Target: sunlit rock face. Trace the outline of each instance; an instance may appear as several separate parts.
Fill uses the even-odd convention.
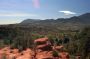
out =
[[[46,37],[44,38],[40,38],[35,40],[34,43],[40,42],[44,42],[48,41],[48,38]]]
[[[34,43],[35,41],[37,51],[36,52],[36,59],[53,59],[53,57],[52,53],[53,55],[52,50],[51,44],[47,37],[43,38],[40,38],[35,40]]]
[[[37,46],[35,47],[38,49],[40,49],[44,51],[47,50],[45,51],[50,50],[52,50],[51,44],[47,37],[43,38],[40,38],[35,40],[34,42]]]
[[[5,47],[1,49],[0,50],[0,59],[5,59],[3,58],[8,59],[32,59],[32,56],[34,53],[31,49],[27,48],[28,49],[21,51],[23,52],[19,52],[19,49],[15,48],[14,49],[10,49],[10,47]]]

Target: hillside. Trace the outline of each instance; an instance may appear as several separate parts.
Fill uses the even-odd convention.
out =
[[[21,22],[20,25],[31,27],[32,26],[41,27],[45,27],[46,29],[46,27],[50,28],[53,27],[57,29],[66,30],[71,29],[69,30],[74,30],[81,29],[86,26],[89,26],[90,24],[90,13],[87,13],[79,16],[75,16],[70,18],[65,18],[51,19],[42,20],[34,19],[27,19]]]

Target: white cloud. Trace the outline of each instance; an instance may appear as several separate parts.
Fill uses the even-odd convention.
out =
[[[64,13],[66,15],[72,15],[77,13],[70,11],[69,11],[58,11]]]
[[[23,13],[0,13],[0,16],[12,17],[19,17],[30,16],[39,16],[35,14]]]

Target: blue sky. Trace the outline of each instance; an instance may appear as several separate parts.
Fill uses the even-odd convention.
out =
[[[0,0],[0,24],[5,24],[18,23],[24,20],[25,19],[29,18],[32,19],[45,19],[50,18],[48,19],[52,18],[56,19],[57,18],[65,18],[79,15],[89,12],[90,12],[90,0]]]

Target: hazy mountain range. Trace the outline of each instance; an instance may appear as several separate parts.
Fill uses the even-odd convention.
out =
[[[66,30],[67,29],[72,29],[70,30],[75,29],[73,30],[77,29],[75,30],[80,29],[84,28],[82,27],[90,26],[90,13],[87,13],[79,16],[75,16],[70,18],[65,18],[51,19],[42,20],[38,19],[27,19],[21,22],[20,25],[26,26],[27,27],[34,26],[42,28],[43,27],[48,28],[46,27],[51,28],[53,28],[51,27],[58,29]]]

